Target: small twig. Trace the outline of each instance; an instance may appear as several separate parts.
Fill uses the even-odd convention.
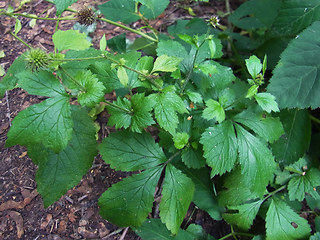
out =
[[[119,228],[121,229],[118,229],[114,231],[106,236],[101,239],[103,240],[107,240],[108,238],[121,232],[124,228]]]
[[[12,124],[11,115],[10,107],[8,97],[8,93],[6,90],[5,94],[6,102],[8,111],[7,116],[9,120],[9,122],[10,128]]]
[[[128,226],[127,228],[125,228],[119,240],[123,240],[124,239],[129,228]]]

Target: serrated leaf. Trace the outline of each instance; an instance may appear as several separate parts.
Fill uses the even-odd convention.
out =
[[[126,39],[126,34],[125,33],[117,35],[112,38],[108,40],[107,41],[107,45],[109,49],[113,50],[113,52],[122,53],[126,53],[127,48]]]
[[[311,135],[311,124],[308,110],[300,110],[297,109],[293,110],[281,110],[280,115],[280,119],[283,125],[285,133],[281,138],[272,144],[272,151],[279,163],[287,165],[296,161],[305,154],[309,147]]]
[[[161,221],[165,223],[167,227],[173,234],[177,234],[191,202],[192,201],[195,188],[194,184],[190,178],[189,178],[171,164],[168,164],[166,168],[165,180],[163,184],[162,197],[159,208]]]
[[[56,6],[57,11],[56,15],[59,15],[66,9],[71,5],[76,2],[78,1],[76,0],[53,0],[53,1]]]
[[[167,90],[169,91],[163,91],[162,93],[154,94],[153,94],[148,97],[153,98],[156,103],[155,107],[154,105],[154,110],[155,116],[160,126],[161,127],[168,131],[169,133],[174,134],[179,122],[178,117],[176,112],[182,113],[186,112],[186,109],[184,103],[180,97],[173,91]]]
[[[105,88],[103,84],[104,83],[99,82],[95,75],[92,74],[91,71],[79,71],[74,78],[74,79],[84,88],[79,90],[78,96],[78,100],[80,104],[84,106],[93,107],[94,105],[99,103],[99,102],[104,100],[104,92]]]
[[[225,121],[220,124],[213,127],[208,127],[202,135],[200,142],[203,146],[204,152],[204,156],[208,165],[212,167],[212,171],[211,175],[213,176],[217,174],[221,175],[227,171],[230,171],[233,167],[236,161],[237,157],[237,141],[233,125],[231,121]]]
[[[100,215],[104,218],[120,227],[129,226],[139,227],[143,223],[150,212],[151,212],[155,189],[160,177],[162,170],[161,166],[146,170],[142,173],[133,175],[115,184],[101,195],[99,199]]]
[[[189,98],[193,103],[201,103],[203,99],[202,100],[202,95],[200,93],[192,91],[188,89],[185,91]]]
[[[172,40],[160,40],[157,47],[157,56],[159,56],[166,55],[184,59],[185,58],[189,55],[188,54],[185,48],[179,42]]]
[[[237,206],[229,206],[228,209],[237,211],[239,212],[233,214],[227,213],[223,214],[223,218],[229,223],[237,226],[242,229],[247,230],[249,229],[252,224],[254,219],[255,219],[258,212],[262,203],[263,203],[263,200],[260,200],[252,202]]]
[[[189,139],[189,135],[187,133],[183,132],[181,133],[177,133],[173,136],[174,146],[178,149],[182,149],[187,144]]]
[[[52,37],[55,47],[61,51],[62,50],[83,50],[88,49],[91,45],[91,43],[85,38],[87,37],[85,33],[80,33],[79,31],[75,30],[67,30],[65,31],[59,30],[54,33]]]
[[[305,30],[296,38],[291,41],[288,46],[281,55],[281,59],[273,72],[273,76],[270,80],[270,83],[267,88],[268,92],[275,96],[280,108],[316,108],[320,107],[319,95],[320,87],[320,79],[319,75],[320,69],[316,56],[320,55],[320,21],[318,21]],[[319,5],[319,11],[320,9],[320,3]]]
[[[129,24],[136,21],[140,19],[140,17],[135,12],[135,3],[134,1],[120,0],[111,0],[99,6],[99,8],[102,14],[107,18],[113,21],[120,21],[126,24]]]
[[[262,69],[262,65],[260,59],[253,55],[254,56],[250,56],[250,58],[245,60],[246,64],[246,66],[252,78],[255,79],[259,73],[260,73]]]
[[[266,187],[271,179],[276,168],[276,164],[273,157],[271,152],[263,142],[258,138],[253,135],[242,127],[236,123],[236,128],[238,143],[239,156],[239,160],[241,167],[241,172],[244,177],[246,182],[250,188],[251,191],[260,195],[260,196],[264,194],[266,190]]]
[[[124,171],[131,171],[142,170],[148,168],[154,167],[166,161],[166,157],[162,150],[159,146],[149,134],[145,132],[142,134],[133,133],[125,131],[120,132],[112,133],[106,139],[105,137],[103,141],[99,148],[102,157],[112,168]]]
[[[166,55],[161,55],[155,60],[153,68],[151,72],[151,73],[158,72],[174,72],[177,68],[182,59],[180,58],[175,57]]]
[[[33,72],[26,71],[19,73],[15,76],[19,79],[18,86],[21,88],[25,90],[30,94],[50,97],[54,97],[66,95],[66,93],[63,87],[59,81],[52,73],[45,71],[37,72]]]
[[[140,13],[145,17],[148,19],[153,19],[160,15],[160,14],[164,12],[170,1],[168,0],[164,0],[160,1],[156,0],[134,0],[143,4],[139,9]]]
[[[273,24],[271,28],[271,34],[278,36],[293,36],[299,33],[307,27],[312,23],[320,19],[320,6],[319,1],[315,0],[285,0],[282,5],[278,13],[278,15]]]
[[[272,199],[271,203],[268,210],[266,217],[266,226],[267,240],[286,240],[299,239],[303,239],[307,238],[310,234],[311,230],[307,220],[303,219],[296,213],[284,202],[276,199]]]
[[[72,137],[65,149],[58,153],[55,153],[49,149],[45,149],[45,153],[42,155],[38,148],[44,150],[42,145],[28,147],[28,154],[32,155],[36,154],[38,159],[37,164],[39,167],[36,174],[37,188],[43,199],[45,207],[47,207],[56,201],[71,188],[77,184],[87,172],[91,168],[94,157],[97,153],[97,143],[95,137],[96,131],[92,121],[85,110],[77,106],[72,106],[71,116],[74,124]]]
[[[171,240],[175,239],[175,237],[171,235],[171,233],[161,221],[160,219],[148,219],[138,228],[134,229],[135,233],[141,237],[142,239],[155,240]]]
[[[12,123],[12,126],[7,134],[8,138],[6,144],[7,148],[17,144],[27,146],[33,144],[42,144],[46,147],[51,149],[56,152],[58,152],[65,148],[72,136],[72,127],[73,125],[71,117],[70,106],[68,97],[61,96],[61,97],[50,98],[38,104],[33,105],[22,111],[16,116]]]
[[[130,126],[131,122],[131,103],[128,99],[124,98],[118,97],[117,101],[114,101],[112,104],[116,106],[108,105],[106,107],[111,116],[109,117],[108,121],[108,125],[111,126],[115,126],[117,129],[122,127],[126,129]],[[119,107],[114,107],[117,106]]]
[[[299,175],[295,176],[289,181],[288,185],[289,199],[293,202],[296,198],[298,201],[302,201],[305,197],[305,193],[308,193],[312,195],[316,195],[319,196],[317,193],[316,189],[320,184],[320,171],[315,168],[311,168],[305,175]]]
[[[196,149],[191,146],[188,147],[182,150],[181,158],[183,163],[190,168],[195,168],[197,169],[205,166],[206,162],[204,157],[203,156],[203,152],[201,148],[199,147]]]
[[[310,239],[308,240],[320,240],[320,232],[315,233],[314,235],[310,236]]]
[[[235,121],[240,123],[250,128],[262,138],[267,141],[271,143],[279,139],[279,138],[284,132],[284,130],[279,118],[275,118],[267,116],[264,116],[260,113],[253,113],[255,112],[248,110],[246,110],[238,114],[233,118]]]
[[[275,112],[279,112],[279,110],[277,102],[275,101],[275,97],[269,93],[259,93],[254,96],[257,102],[261,108],[265,111],[269,113],[272,111]]]
[[[220,103],[214,100],[210,99],[206,102],[206,107],[204,110],[202,115],[204,119],[210,120],[214,118],[220,123],[225,120],[225,112],[223,108],[220,104]]]

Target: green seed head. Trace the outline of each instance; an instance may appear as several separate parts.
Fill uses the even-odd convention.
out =
[[[50,63],[50,60],[47,53],[44,51],[40,49],[31,49],[26,53],[26,57],[25,59],[27,62],[27,67],[33,71],[38,71],[47,68]]]
[[[84,8],[79,11],[76,16],[77,18],[77,20],[80,24],[89,26],[95,22],[95,15],[92,9],[90,8]]]

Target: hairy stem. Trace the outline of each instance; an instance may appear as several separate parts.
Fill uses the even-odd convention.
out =
[[[10,33],[11,35],[26,46],[30,49],[32,49],[32,47],[22,39],[15,34],[14,35],[11,31]]]
[[[131,115],[134,113],[129,110],[125,108],[119,106],[111,102],[107,101],[102,103],[104,105],[108,105],[118,109],[122,111]]]

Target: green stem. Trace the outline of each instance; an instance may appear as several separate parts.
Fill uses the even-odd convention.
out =
[[[70,78],[72,82],[76,84],[82,91],[85,91],[85,88],[75,79],[63,68],[60,66],[59,65],[59,69],[66,75]]]
[[[134,33],[142,36],[143,37],[156,43],[158,42],[158,40],[140,31],[126,26],[121,24],[105,18],[97,18],[95,19],[100,20],[119,27]]]
[[[11,32],[9,33],[19,41],[29,48],[32,49],[32,47],[22,39],[15,34],[14,34]]]
[[[132,114],[133,114],[131,111],[125,108],[123,108],[111,102],[107,101],[102,103],[103,104],[108,105],[118,109],[122,111],[131,115]]]
[[[181,151],[180,150],[178,151],[171,156],[170,157],[164,164],[165,165],[166,165],[172,161],[175,157],[179,155]]]
[[[293,172],[298,174],[301,175],[306,174],[304,172],[300,171],[289,166],[286,166],[284,169],[290,172]]]
[[[236,235],[241,236],[254,237],[255,235],[249,233],[237,232],[232,232],[228,234],[223,237],[218,239],[219,240],[223,240],[228,238],[231,237],[238,236]]]
[[[264,202],[266,200],[275,194],[281,191],[287,187],[286,185],[283,186],[273,191],[266,196],[263,200]]]
[[[317,118],[310,114],[309,116],[311,120],[315,122],[316,123],[320,124],[320,119]]]
[[[10,13],[4,12],[3,14],[8,16],[11,17],[19,16],[32,19],[43,20],[51,20],[55,21],[68,20],[77,20],[77,18],[72,17],[74,16],[69,16],[61,18],[53,18],[43,17],[39,17],[34,15],[28,14],[14,13]]]

